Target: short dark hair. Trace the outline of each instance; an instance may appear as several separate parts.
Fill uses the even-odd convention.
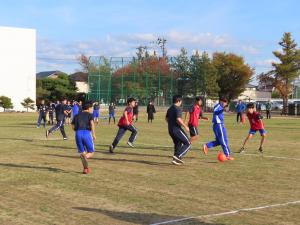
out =
[[[196,102],[197,100],[197,102],[203,99],[202,98],[201,96],[197,96],[195,99]]]
[[[254,103],[248,103],[247,106],[248,110],[250,108],[254,108]]]
[[[180,95],[174,95],[173,97],[173,101],[172,99],[173,103],[178,103],[176,102],[182,101],[182,96]]]
[[[83,104],[82,108],[83,110],[87,110],[92,107],[93,107],[93,105],[92,101],[87,101]]]
[[[228,101],[227,97],[223,96],[220,96],[219,98],[219,102],[220,101],[228,103]]]
[[[131,97],[127,99],[127,104],[129,104],[134,101],[136,101],[136,99],[132,97]]]

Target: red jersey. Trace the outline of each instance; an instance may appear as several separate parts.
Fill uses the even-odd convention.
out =
[[[200,106],[198,105],[193,105],[190,110],[189,113],[190,113],[189,124],[195,127],[198,127],[199,121],[199,119],[202,114],[202,110]]]
[[[133,122],[133,111],[132,107],[128,106],[127,106],[124,111],[124,112],[127,111],[128,121],[131,126]],[[125,116],[124,115],[119,119],[118,126],[127,126],[127,124]]]
[[[250,124],[252,130],[255,130],[264,129],[264,125],[262,119],[261,121],[260,114],[258,112],[254,112],[251,114],[252,113],[247,113],[247,116],[249,120]]]

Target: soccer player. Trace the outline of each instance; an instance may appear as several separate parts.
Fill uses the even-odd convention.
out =
[[[128,98],[127,102],[127,106],[124,111],[123,114],[118,123],[119,129],[117,134],[112,144],[110,145],[109,150],[110,153],[114,153],[114,150],[121,139],[127,130],[131,131],[131,134],[127,143],[130,147],[134,147],[133,142],[135,141],[137,134],[137,130],[133,124],[133,107],[135,106],[136,100],[133,98]]]
[[[224,97],[220,97],[219,99],[219,103],[214,106],[212,124],[213,122],[213,131],[215,135],[215,141],[212,141],[203,145],[203,151],[206,156],[208,153],[208,149],[211,148],[221,145],[222,148],[227,160],[234,160],[234,158],[230,156],[230,149],[228,145],[228,140],[225,126],[224,125],[224,116],[223,112],[224,110],[228,105],[228,100]]]
[[[48,107],[49,120],[48,123],[49,124],[53,125],[54,123],[54,118],[55,104],[51,102],[50,103]]]
[[[182,111],[180,107],[182,103],[182,99],[181,95],[176,95],[174,96],[173,97],[173,104],[168,110],[165,118],[168,124],[168,130],[169,134],[173,141],[174,145],[174,153],[173,157],[172,164],[176,165],[180,165],[184,163],[182,159],[185,154],[187,153],[191,146],[191,144],[188,137],[182,128],[183,126],[188,133],[189,131],[189,127],[183,122],[182,117]]]
[[[74,117],[79,114],[79,107],[78,102],[74,101],[73,100],[72,113],[72,122],[74,118]]]
[[[83,111],[78,114],[73,118],[72,123],[72,128],[74,129],[75,133],[75,137],[76,143],[83,167],[83,174],[87,174],[91,172],[90,168],[88,164],[88,159],[92,158],[94,153],[94,145],[93,141],[96,140],[95,127],[92,113],[93,111],[93,104],[90,102],[86,102],[83,106]]]
[[[137,100],[136,103],[134,107],[133,108],[133,117],[135,120],[136,123],[138,121],[139,107]]]
[[[244,113],[245,109],[246,108],[244,103],[240,100],[239,100],[236,106],[237,117],[236,118],[237,123],[242,122],[242,114]]]
[[[248,140],[251,139],[256,132],[259,131],[261,138],[260,146],[258,150],[259,150],[259,152],[263,153],[263,144],[265,140],[266,134],[266,130],[264,129],[264,125],[262,119],[263,118],[257,111],[256,113],[255,107],[253,103],[249,103],[248,105],[247,103],[247,116],[249,120],[250,124],[250,129],[249,133],[244,142],[242,147],[239,152],[239,153],[243,153],[245,150],[245,146]]]
[[[98,102],[95,102],[93,108],[93,113],[94,121],[98,126],[99,120],[99,118],[100,106]]]
[[[199,135],[198,129],[199,119],[208,120],[208,118],[203,116],[202,109],[202,101],[201,97],[197,97],[196,96],[194,105],[189,109],[189,119],[188,124],[190,132],[190,137],[191,135],[190,141],[191,143],[196,140],[198,139]],[[188,112],[186,112],[185,115],[185,123],[186,123]]]
[[[150,101],[147,106],[148,121],[148,124],[150,120],[151,122],[151,124],[154,119],[154,115],[156,112],[155,108],[152,101]]]
[[[45,101],[43,100],[42,100],[40,105],[37,107],[39,116],[38,119],[37,124],[37,128],[40,128],[41,123],[43,120],[43,125],[45,129],[46,125],[46,116],[48,111],[48,107],[45,105]]]
[[[271,114],[272,104],[270,100],[266,103],[266,117],[267,119],[271,119]]]
[[[116,108],[114,103],[112,101],[109,106],[109,125],[112,117],[115,125],[115,108]]]
[[[68,111],[67,100],[64,98],[61,103],[56,105],[55,109],[56,115],[57,124],[51,128],[52,129],[46,131],[46,138],[48,138],[50,134],[51,134],[59,129],[60,129],[61,133],[63,137],[63,140],[67,140],[68,139],[65,132],[64,128],[64,124],[66,116],[68,115]]]
[[[66,118],[66,124],[69,125],[71,124],[72,110],[71,102],[69,101],[67,101],[67,109],[68,107],[67,111],[68,111]]]

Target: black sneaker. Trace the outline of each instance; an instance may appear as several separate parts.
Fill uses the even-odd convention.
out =
[[[245,152],[245,148],[243,146],[239,151],[238,153],[244,153]]]
[[[110,145],[109,147],[109,151],[110,153],[114,153],[114,149],[113,145]]]
[[[173,161],[174,160],[177,162],[181,164],[185,164],[184,163],[181,159],[174,155],[173,157]]]
[[[258,150],[260,153],[263,153],[263,150],[261,146]]]

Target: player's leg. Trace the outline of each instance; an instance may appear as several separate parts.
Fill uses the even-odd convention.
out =
[[[39,128],[41,123],[42,116],[40,112],[39,114],[37,124],[37,128]]]
[[[263,145],[265,141],[266,135],[266,131],[264,129],[260,129],[259,131],[261,135],[261,139],[260,143],[259,152],[263,153]]]
[[[137,130],[135,126],[134,125],[130,125],[126,128],[130,131],[131,131],[131,134],[127,143],[130,147],[134,147],[133,143],[136,139],[137,135]]]
[[[181,145],[177,150],[175,154],[176,157],[180,159],[182,159],[184,156],[189,150],[191,146],[191,144],[188,137],[185,132],[181,129],[178,129],[174,130],[174,135],[177,140],[181,143]]]
[[[46,119],[46,115],[44,115],[46,114],[42,115],[43,127],[46,128],[46,124],[47,120]]]
[[[213,131],[215,135],[215,140],[207,143],[203,145],[203,151],[206,156],[208,153],[209,148],[212,148],[217,146],[220,145],[219,139],[218,136],[218,126],[219,125],[215,124],[213,126]]]
[[[83,132],[83,141],[86,151],[84,156],[85,156],[86,163],[87,167],[86,166],[87,170],[86,172],[89,173],[91,172],[90,168],[88,164],[88,159],[92,158],[94,154],[94,144],[92,136],[90,131],[86,130],[84,131]]]
[[[67,138],[64,128],[64,122],[62,122],[60,127],[59,128],[64,140],[67,140]]]
[[[253,139],[252,138],[255,133],[255,131],[254,130],[250,130],[246,138],[245,139],[241,148],[239,151],[239,153],[243,153],[245,150],[245,146],[249,139]]]
[[[223,124],[218,124],[218,128],[219,127],[217,131],[218,133],[218,140],[223,150],[223,152],[226,156],[228,159],[230,156],[230,149],[228,145],[228,141],[226,129]]]
[[[190,138],[191,136],[190,141],[191,143],[197,140],[199,136],[197,127],[189,125],[190,133]]]
[[[115,138],[113,142],[110,147],[110,152],[113,153],[113,151],[116,147],[119,142],[124,135],[127,129],[126,127],[119,127],[119,129]]]

